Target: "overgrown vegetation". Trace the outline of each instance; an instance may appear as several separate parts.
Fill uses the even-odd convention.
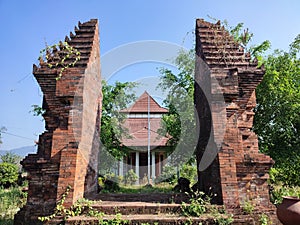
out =
[[[7,225],[12,225],[14,216],[17,211],[25,204],[27,197],[27,193],[22,191],[23,189],[23,185],[27,182],[23,183],[20,163],[21,157],[15,154],[7,152],[6,154],[0,156],[0,215],[0,224]]]
[[[121,218],[123,216],[119,213],[118,213],[111,219],[106,219],[105,216],[107,216],[103,212],[95,210],[91,205],[94,202],[89,200],[83,199],[79,200],[73,205],[69,208],[65,208],[64,206],[64,202],[71,189],[71,186],[68,186],[65,192],[62,196],[60,201],[57,202],[57,205],[54,211],[54,213],[48,216],[42,216],[38,218],[39,220],[43,222],[50,221],[56,217],[57,218],[62,218],[61,222],[65,222],[68,218],[78,216],[96,217],[98,220],[98,224],[105,225],[121,225],[128,224],[128,221]]]
[[[46,47],[40,51],[40,55],[39,59],[41,63],[45,62],[50,69],[53,68],[58,69],[58,75],[56,79],[57,80],[61,79],[62,76],[64,71],[70,67],[74,67],[76,63],[80,60],[80,52],[75,48],[69,45],[68,42],[60,42],[57,44],[52,45],[48,46],[46,42]]]
[[[0,224],[5,225],[12,225],[15,213],[26,203],[27,195],[27,193],[22,191],[22,187],[14,187],[7,189],[8,188],[5,189],[0,187]]]
[[[300,198],[300,186],[288,186],[281,184],[283,183],[279,183],[277,184],[273,184],[271,187],[270,195],[270,199],[273,204],[277,205],[281,203],[283,199],[283,196],[292,196]]]
[[[263,213],[263,214],[260,215],[259,219],[260,225],[271,225],[272,223],[270,219],[267,215]]]
[[[14,186],[16,186],[18,181],[19,176],[21,176],[21,164],[20,166],[21,157],[15,154],[8,152],[5,154],[0,156],[0,187],[8,188]]]
[[[210,200],[211,202],[211,198],[203,193],[204,192],[194,192],[188,204],[184,202],[181,204],[181,208],[183,216],[188,217],[199,217],[205,214],[206,215],[210,217],[214,218],[215,223],[219,225],[227,225],[232,223],[233,221],[233,215],[227,213],[224,207],[219,207],[215,205],[211,205]]]
[[[244,213],[248,214],[252,214],[253,210],[254,212],[255,206],[254,204],[253,204],[251,200],[247,199],[242,203],[241,207]]]
[[[186,178],[190,181],[191,185],[195,184],[197,181],[197,168],[196,163],[194,159],[192,159],[185,163],[184,163],[179,167],[175,167],[171,165],[165,165],[161,174],[155,179],[155,183],[167,182],[171,184],[175,184],[176,183],[178,178],[181,177]]]

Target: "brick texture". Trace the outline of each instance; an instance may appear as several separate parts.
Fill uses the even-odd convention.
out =
[[[65,40],[68,44],[80,52],[80,60],[75,63],[75,65],[64,70],[61,79],[57,79],[61,70],[61,66],[49,68],[47,62],[57,63],[67,53],[63,47],[55,49],[52,55],[56,56],[46,62],[41,59],[39,66],[33,65],[33,73],[43,93],[43,108],[45,112],[43,116],[45,121],[45,131],[39,138],[37,154],[30,154],[21,162],[24,168],[29,174],[29,186],[27,203],[15,217],[15,224],[36,224],[37,216],[50,215],[53,211],[57,202],[65,191],[69,185],[71,190],[66,199],[65,204],[66,207],[70,206],[77,200],[97,192],[97,182],[100,116],[101,102],[100,52],[99,47],[98,21],[94,19],[84,23],[79,22],[78,27],[75,27],[75,34],[70,33],[70,37],[66,37]],[[68,58],[69,62],[75,62],[75,54]]]
[[[209,139],[211,136],[214,140],[222,138],[222,144],[216,158],[213,162],[205,171],[199,172],[199,188],[209,194],[217,194],[214,199],[216,203],[224,204],[228,208],[239,208],[245,201],[249,201],[258,208],[265,209],[272,207],[269,200],[269,193],[267,181],[268,177],[268,171],[274,162],[269,156],[259,153],[257,136],[252,130],[254,114],[253,110],[256,103],[255,89],[262,79],[265,71],[261,68],[257,68],[257,63],[252,61],[249,54],[245,54],[243,49],[229,34],[219,23],[213,24],[198,18],[196,22],[196,47],[195,102],[199,117],[200,131],[200,139],[197,149],[197,161],[200,162]],[[223,95],[225,104],[224,111],[219,111],[223,109],[218,107],[218,102],[214,100],[217,94],[216,89],[218,88]],[[220,126],[225,126],[225,135],[221,137]],[[225,117],[224,121],[220,120],[220,113],[224,113]],[[213,77],[219,82],[216,86],[212,81]]]

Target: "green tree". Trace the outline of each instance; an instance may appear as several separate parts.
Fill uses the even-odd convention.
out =
[[[4,163],[0,163],[0,186],[7,188],[11,186],[16,184],[18,179],[18,166],[14,164],[3,162]]]
[[[128,107],[136,98],[136,97],[133,91],[134,87],[136,87],[137,83],[131,82],[124,82],[126,83],[117,82],[113,85],[109,85],[106,81],[102,81],[102,93],[103,97],[102,104],[101,130],[100,135],[101,145],[100,158],[101,168],[111,168],[112,163],[115,159],[119,159],[127,153],[121,145],[121,138],[128,135],[128,131],[122,125],[126,117],[127,116],[119,111]]]
[[[6,152],[5,154],[0,156],[1,162],[6,163],[14,164],[19,165],[22,158],[21,156],[15,154],[10,152]]]
[[[197,139],[197,132],[193,132],[196,128],[196,120],[194,112],[194,67],[195,57],[194,50],[187,51],[181,50],[174,62],[178,69],[178,73],[174,73],[172,70],[164,68],[160,70],[161,75],[158,87],[167,93],[167,96],[164,103],[169,110],[168,114],[163,116],[163,121],[161,129],[159,129],[159,133],[163,134],[167,133],[171,136],[167,143],[171,148],[170,164],[180,164],[189,160],[193,153],[195,144]],[[185,154],[189,152],[191,154]]]
[[[259,136],[259,142],[261,151],[271,156],[275,161],[275,168],[279,170],[276,179],[290,185],[300,185],[300,179],[299,175],[300,167],[300,113],[300,62],[299,58],[300,46],[300,36],[299,34],[291,45],[288,52],[284,51],[276,50],[273,54],[269,55],[265,61],[266,72],[263,80],[257,88],[257,101],[256,114],[254,122],[254,130]]]

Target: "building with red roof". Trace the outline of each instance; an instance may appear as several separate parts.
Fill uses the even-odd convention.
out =
[[[166,162],[168,148],[167,143],[169,139],[167,133],[163,134],[158,130],[162,128],[162,116],[168,113],[168,109],[161,106],[145,91],[135,102],[133,105],[128,108],[121,110],[121,113],[127,114],[123,125],[129,134],[124,136],[121,141],[123,146],[129,153],[119,165],[119,175],[123,176],[131,169],[133,169],[140,179],[140,182],[148,177],[148,149],[150,153],[150,175],[152,180],[161,174],[163,167]]]

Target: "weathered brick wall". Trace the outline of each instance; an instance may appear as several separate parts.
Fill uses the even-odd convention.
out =
[[[70,38],[66,37],[65,41],[71,46],[80,52],[80,60],[75,65],[64,70],[61,78],[57,79],[61,68],[54,67],[50,68],[44,60],[40,60],[40,65],[33,68],[33,73],[39,84],[43,93],[43,104],[45,124],[46,131],[39,137],[38,152],[27,156],[22,162],[23,168],[29,172],[29,186],[27,203],[15,217],[15,224],[36,224],[37,216],[50,215],[58,202],[69,185],[71,189],[66,199],[65,206],[70,206],[78,199],[96,192],[97,190],[97,182],[99,139],[99,135],[101,100],[100,53],[99,47],[98,20],[91,20],[83,24],[79,23],[75,30],[75,35],[70,32]],[[67,54],[63,48],[59,48],[54,52],[56,56]],[[73,63],[76,56],[74,54],[68,61]],[[54,58],[52,62],[56,62],[60,58]]]
[[[199,19],[196,23],[196,70],[195,79],[196,83],[199,87],[195,89],[195,103],[199,115],[200,125],[200,132],[204,133],[211,132],[214,140],[218,140],[222,139],[222,145],[216,158],[210,166],[204,171],[199,173],[201,183],[198,187],[208,193],[212,192],[218,194],[214,201],[225,204],[228,208],[237,208],[247,200],[259,208],[266,208],[270,207],[268,188],[267,182],[269,169],[274,162],[271,158],[263,154],[259,153],[257,136],[252,130],[254,113],[253,110],[256,104],[255,91],[256,86],[261,82],[264,73],[263,69],[257,68],[257,63],[250,61],[250,54],[245,54],[243,48],[236,43],[226,30],[220,26],[220,23],[214,24]],[[205,150],[205,142],[200,135],[200,141],[197,148],[197,157],[198,163]],[[218,106],[216,89],[218,88],[223,94],[225,105],[224,109]],[[225,133],[223,137],[220,127],[224,124]],[[205,73],[201,67],[208,67],[210,71]],[[209,112],[212,122],[208,121],[209,115],[202,115]],[[218,82],[217,86],[211,81],[215,78]],[[203,96],[203,91],[199,90],[201,86],[204,91],[206,96]],[[206,98],[210,103],[204,104]],[[225,119],[219,116],[225,114]],[[210,128],[207,124],[211,124]]]

